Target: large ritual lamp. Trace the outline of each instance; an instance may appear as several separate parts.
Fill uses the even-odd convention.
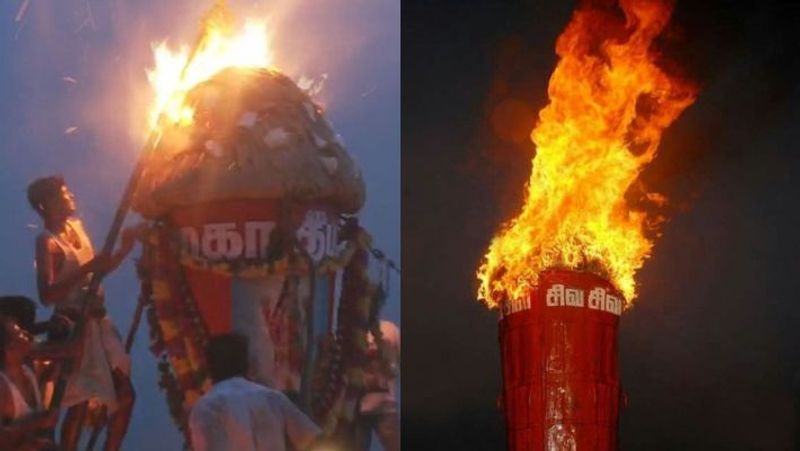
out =
[[[616,449],[620,397],[617,346],[617,330],[620,314],[637,298],[636,274],[651,255],[669,201],[640,178],[646,166],[655,159],[663,132],[695,99],[696,89],[672,71],[661,68],[664,57],[658,46],[672,11],[672,2],[657,0],[622,0],[618,2],[581,2],[555,44],[559,60],[550,79],[548,89],[549,103],[541,111],[530,135],[536,149],[521,211],[494,236],[477,275],[480,282],[478,298],[502,313],[499,326],[503,379],[503,398],[509,450],[608,451]]]
[[[176,422],[185,425],[186,414],[193,403],[210,385],[202,351],[209,335],[234,331],[249,336],[252,376],[258,381],[309,402],[311,374],[320,339],[334,333],[336,264],[322,264],[338,256],[340,215],[357,213],[364,201],[365,191],[361,174],[317,104],[289,78],[275,70],[227,68],[189,90],[184,103],[192,108],[192,122],[168,127],[157,148],[150,156],[134,199],[134,209],[154,223],[140,262],[140,278],[150,321],[153,351],[162,358],[162,378]]]
[[[616,450],[620,393],[617,345],[617,327],[624,300],[611,284],[599,276],[586,272],[555,269],[541,273],[538,286],[531,287],[524,298],[502,303],[499,330],[503,376],[503,404],[506,423],[508,449],[517,451],[550,450]]]

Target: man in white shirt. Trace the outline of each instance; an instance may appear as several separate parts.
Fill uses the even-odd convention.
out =
[[[246,337],[236,334],[212,336],[206,349],[206,356],[209,373],[214,385],[211,390],[199,399],[191,411],[189,424],[193,449],[199,451],[283,451],[287,449],[287,441],[296,450],[308,449],[322,431],[288,399],[283,393],[249,381],[245,377],[248,371],[248,343]]]

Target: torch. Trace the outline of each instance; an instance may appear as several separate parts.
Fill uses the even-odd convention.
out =
[[[663,202],[665,196],[647,191],[639,177],[645,166],[655,158],[662,133],[695,99],[694,87],[658,66],[654,43],[669,22],[672,5],[666,1],[620,0],[618,7],[589,2],[581,3],[555,44],[559,61],[549,81],[549,104],[541,110],[531,137],[537,149],[522,211],[494,237],[478,272],[480,300],[500,311],[499,332],[503,378],[503,407],[507,430],[507,445],[509,450],[616,450],[620,392],[617,346],[619,317],[636,299],[635,275],[650,255],[662,217],[653,213]]]
[[[167,122],[167,116],[163,110],[158,113],[157,119],[140,151],[139,156],[124,190],[103,245],[101,254],[110,255],[119,236],[123,224],[130,209],[134,193],[145,169],[148,157],[157,146],[161,137],[161,129]],[[180,80],[184,78],[185,72],[192,62],[196,53],[206,42],[208,38],[207,31],[211,22],[224,23],[230,20],[226,9],[224,0],[216,0],[215,4],[204,17],[202,31],[192,47],[191,51],[182,68]],[[84,340],[85,320],[88,312],[89,300],[97,295],[101,283],[106,274],[100,271],[93,273],[83,298],[80,319],[76,326],[71,339],[80,341]],[[56,385],[50,406],[51,409],[59,409],[66,389],[66,377],[61,377]],[[73,369],[74,364],[81,361],[83,348],[79,347],[80,352],[65,362],[63,374],[69,374]],[[138,305],[136,311],[137,318],[134,318],[133,325],[138,325],[142,309]],[[132,343],[132,335],[131,330],[126,341],[126,351],[130,351]]]
[[[221,30],[212,23],[208,41],[193,58],[159,45],[155,50],[156,68],[147,74],[169,119],[139,176],[130,207],[153,223],[142,246],[138,267],[142,290],[138,312],[144,311],[151,330],[151,350],[159,360],[160,381],[176,423],[186,434],[188,414],[194,404],[211,386],[202,349],[209,336],[233,331],[246,336],[250,343],[248,355],[253,380],[312,403],[320,397],[320,385],[311,385],[309,376],[321,358],[317,348],[333,334],[337,271],[343,271],[349,260],[339,259],[339,216],[355,214],[364,203],[365,186],[359,170],[318,104],[300,86],[272,65],[265,22],[248,18],[239,30]],[[185,76],[177,73],[189,61]]]

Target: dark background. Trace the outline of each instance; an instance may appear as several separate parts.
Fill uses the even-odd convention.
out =
[[[671,198],[672,210],[651,258],[638,275],[640,295],[634,308],[622,317],[620,345],[622,382],[630,402],[620,418],[621,450],[732,449],[784,450],[794,448],[798,420],[795,408],[800,377],[800,264],[800,215],[796,209],[800,171],[800,88],[799,6],[772,1],[730,2],[679,0],[671,24],[661,45],[665,56],[702,87],[699,98],[665,134],[659,156],[643,176],[648,183]],[[495,315],[475,300],[475,270],[497,227],[517,213],[534,149],[527,136],[546,101],[547,80],[555,64],[554,44],[576,4],[563,1],[402,1],[402,201],[404,366],[403,449],[504,449],[504,424],[495,402],[501,386]]]

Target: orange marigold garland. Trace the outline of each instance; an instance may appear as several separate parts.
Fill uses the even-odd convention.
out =
[[[185,435],[188,443],[187,415],[191,407],[202,394],[210,388],[210,381],[206,374],[202,349],[208,338],[208,332],[192,298],[191,291],[185,282],[179,260],[179,249],[168,227],[160,223],[155,223],[146,239],[139,265],[142,293],[147,302],[147,316],[151,332],[151,351],[159,358],[160,386],[165,390],[171,414],[177,426]]]
[[[244,272],[266,274],[289,269],[298,274],[309,274],[309,269],[292,258],[280,258],[267,264],[235,265],[194,260],[190,261],[182,250],[176,232],[166,224],[157,221],[149,232],[139,264],[142,295],[145,299],[151,339],[150,350],[159,358],[160,386],[165,391],[171,415],[189,444],[187,421],[190,408],[211,385],[206,373],[202,350],[208,338],[208,332],[192,296],[191,289],[184,279],[183,266],[219,271],[228,274]],[[381,354],[387,374],[391,372],[379,326],[379,312],[384,302],[385,294],[383,284],[370,281],[368,270],[372,237],[352,219],[346,222],[340,236],[347,245],[338,257],[325,259],[317,265],[316,274],[330,274],[344,268],[339,305],[337,331],[316,343],[320,350],[313,369],[311,406],[313,415],[328,435],[346,436],[354,418],[360,396],[365,392],[364,371],[368,357],[367,333],[372,333]]]
[[[368,273],[371,248],[371,236],[359,226],[356,219],[352,218],[346,222],[340,237],[347,242],[347,247],[343,253],[344,270],[338,312],[338,321],[336,334],[323,339],[320,344],[320,353],[314,368],[312,406],[312,412],[325,431],[347,441],[358,406],[358,402],[365,391],[364,369],[368,361],[367,333],[372,331],[379,349],[385,348],[379,329],[378,313],[384,302],[384,291],[382,286],[371,281]],[[382,352],[383,368],[390,368],[386,353]]]

